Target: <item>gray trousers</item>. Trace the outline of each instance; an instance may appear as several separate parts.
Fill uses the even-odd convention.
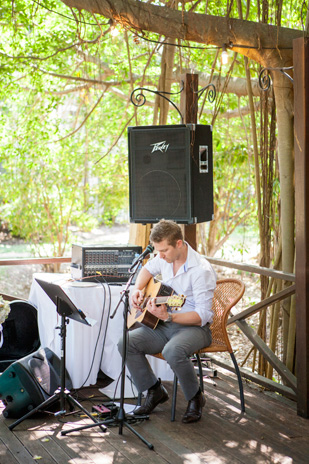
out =
[[[138,391],[139,393],[147,390],[156,383],[157,378],[150,366],[145,355],[161,353],[172,369],[177,376],[187,402],[196,394],[199,388],[199,382],[192,362],[189,357],[196,351],[211,344],[211,332],[208,325],[203,327],[193,326],[186,326],[175,323],[165,323],[160,321],[154,330],[144,325],[141,326],[128,332],[126,363]],[[123,341],[121,337],[118,343],[118,350],[122,354]]]

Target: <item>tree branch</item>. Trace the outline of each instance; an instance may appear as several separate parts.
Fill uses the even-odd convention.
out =
[[[118,142],[125,130],[130,123],[133,119],[135,115],[133,113],[133,115],[127,122],[123,128],[113,144],[111,146],[107,152],[100,158],[94,163],[97,164],[105,157],[110,153],[113,148]]]
[[[60,48],[50,55],[43,57],[36,56],[30,55],[26,55],[14,56],[6,54],[2,52],[0,52],[0,56],[1,55],[7,58],[17,60],[21,59],[26,60],[32,60],[45,61],[55,56],[59,53],[69,50],[80,45],[84,43],[91,44],[95,43],[101,39],[102,35],[101,33],[99,36],[92,40],[91,41],[81,40],[64,48]]]
[[[38,67],[34,68],[45,74],[49,75],[63,79],[70,80],[78,81],[88,83],[105,86],[106,87],[118,85],[124,84],[122,83],[126,82],[130,82],[130,80],[114,81],[104,81],[95,79],[91,79],[82,77],[75,76],[65,75],[60,74],[51,72]]]
[[[103,97],[105,93],[106,89],[105,89],[95,104],[91,110],[86,116],[83,121],[75,130],[63,137],[57,140],[53,141],[52,142],[52,143],[56,143],[61,141],[73,135],[80,130],[90,116],[98,105]]]
[[[224,44],[233,44],[233,50],[254,60],[265,66],[272,62],[280,66],[292,64],[293,39],[303,36],[303,31],[296,30],[262,23],[227,17],[222,17],[175,10],[167,7],[155,5],[136,0],[63,0],[61,1],[71,8],[84,9],[90,12],[99,14],[118,22],[124,27],[140,32],[149,31],[173,38],[177,38],[204,44],[212,44],[220,47]]]

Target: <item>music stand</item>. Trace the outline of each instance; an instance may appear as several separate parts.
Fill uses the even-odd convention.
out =
[[[114,311],[110,318],[114,317],[121,303],[124,302],[123,319],[123,336],[122,359],[121,384],[120,393],[120,402],[118,411],[115,417],[103,420],[95,424],[91,424],[79,427],[73,430],[66,430],[61,432],[61,435],[66,435],[72,432],[87,429],[101,425],[119,425],[119,434],[122,435],[123,426],[125,426],[147,445],[149,449],[154,449],[153,445],[149,442],[132,427],[128,421],[127,418],[124,407],[125,385],[125,365],[127,346],[127,319],[129,308],[129,288],[140,264],[145,257],[141,255],[131,267],[130,270],[131,274],[126,284],[126,286]],[[149,419],[149,415],[134,415],[134,420],[139,420]]]
[[[60,388],[57,389],[51,397],[46,400],[9,426],[10,431],[11,430],[23,421],[39,411],[43,410],[57,401],[60,400],[60,410],[54,414],[57,416],[62,416],[66,413],[65,404],[66,399],[71,406],[75,406],[86,414],[95,424],[100,426],[101,430],[105,432],[107,428],[102,424],[97,424],[97,420],[74,398],[70,394],[65,385],[65,373],[66,369],[65,365],[66,349],[66,326],[69,322],[68,318],[72,319],[89,326],[93,325],[92,321],[87,320],[86,316],[82,311],[78,309],[59,285],[37,279],[35,279],[52,301],[55,303],[57,312],[61,317],[61,326],[55,328],[60,329],[61,345],[60,372]]]

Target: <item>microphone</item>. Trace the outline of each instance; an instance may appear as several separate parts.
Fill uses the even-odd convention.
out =
[[[129,271],[133,271],[132,270],[136,265],[137,264],[141,262],[147,256],[151,253],[153,252],[154,248],[153,246],[149,244],[146,248],[133,262],[130,268],[129,267]]]

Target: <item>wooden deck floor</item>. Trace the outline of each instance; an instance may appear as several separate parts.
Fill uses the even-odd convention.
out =
[[[59,432],[91,422],[78,416],[70,416],[64,419],[43,413],[39,413],[18,425],[11,432],[7,427],[14,421],[0,416],[0,464],[31,464],[35,462],[43,464],[166,464],[198,464],[202,463],[221,464],[243,463],[248,464],[263,463],[297,464],[308,463],[309,449],[309,421],[297,416],[295,403],[285,399],[279,399],[245,383],[246,414],[241,414],[239,408],[238,385],[233,375],[221,370],[214,386],[211,380],[205,380],[205,389],[207,393],[207,404],[200,422],[186,425],[181,423],[181,416],[186,407],[186,403],[179,388],[177,399],[176,422],[170,422],[170,401],[158,407],[148,420],[131,426],[155,447],[151,450],[125,426],[120,436],[119,426],[109,427],[104,434],[98,427],[62,436]],[[97,390],[88,388],[80,392],[78,400],[90,411],[92,404],[98,404],[108,400],[100,395]],[[171,392],[172,383],[166,383],[167,387]]]

